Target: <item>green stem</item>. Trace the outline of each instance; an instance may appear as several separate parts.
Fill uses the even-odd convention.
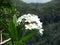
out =
[[[12,39],[12,45],[14,45],[14,41]]]

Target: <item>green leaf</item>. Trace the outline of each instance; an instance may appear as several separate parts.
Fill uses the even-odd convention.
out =
[[[15,41],[18,40],[18,34],[16,24],[13,23],[13,21],[10,21],[9,28],[8,29],[10,36],[12,39],[13,40]]]
[[[13,22],[15,25],[16,27],[17,25],[17,18],[15,14],[13,17]]]
[[[39,31],[37,30],[35,30],[33,31],[24,37],[18,42],[22,43],[20,42],[25,42],[32,37]]]

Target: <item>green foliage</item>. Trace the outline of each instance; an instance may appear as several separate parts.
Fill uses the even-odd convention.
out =
[[[13,20],[10,20],[9,24],[6,28],[7,33],[4,34],[7,34],[8,34],[11,39],[12,43],[12,45],[20,45],[24,44],[25,45],[27,40],[28,40],[38,32],[38,30],[30,31],[32,32],[28,33],[28,35],[25,35],[22,37],[22,34],[26,32],[24,32],[25,30],[24,28],[20,28],[19,30],[18,29],[17,25],[18,27],[17,22],[17,18],[15,14],[13,17]],[[1,25],[2,23],[4,27],[6,25],[2,22]],[[23,31],[22,33],[17,31],[21,30],[22,31]],[[26,24],[22,24],[20,25],[24,25]],[[19,36],[20,34],[21,36],[21,37]],[[1,33],[3,34],[5,33]],[[7,37],[7,36],[6,35],[6,37]]]
[[[18,12],[15,7],[11,1],[12,0],[0,0],[0,18],[9,19],[10,18],[11,20],[12,16],[13,15],[18,13]]]
[[[41,4],[37,3],[33,4],[35,3],[21,5],[17,6],[17,8],[19,11],[21,15],[27,13],[37,14],[41,19],[42,23],[43,21],[44,30],[45,30],[43,35],[41,39],[41,36],[39,35],[37,35],[33,37],[29,40],[27,41],[27,45],[60,45],[59,41],[60,43],[60,35],[59,37],[60,32],[59,34],[60,30],[59,32],[60,28],[59,29],[60,25],[59,22],[60,24],[60,8],[59,4],[60,6],[60,1],[58,0],[54,0],[48,3]],[[33,40],[33,41],[32,42],[32,40]]]
[[[15,5],[20,14],[18,15],[18,17],[21,16],[22,14],[26,14],[27,13],[37,14],[41,18],[41,21],[43,22],[44,30],[45,30],[44,33],[42,37],[38,34],[31,38],[29,36],[27,36],[29,32],[25,35],[25,33],[24,33],[25,31],[22,30],[23,26],[25,25],[23,23],[21,23],[22,25],[20,25],[18,27],[16,27],[17,29],[16,30],[18,30],[18,36],[20,38],[19,41],[24,41],[20,43],[23,43],[24,45],[25,41],[27,41],[26,43],[27,43],[27,45],[60,45],[60,1],[59,0],[54,0],[48,3],[40,4],[39,3],[36,3],[36,4],[32,3],[31,4],[27,4],[21,1],[21,2],[18,0],[17,1],[12,0],[12,2],[15,2],[17,4]],[[7,18],[8,19],[8,18],[11,18],[11,15],[12,15],[16,13],[16,11],[15,8],[11,5],[10,1],[8,0],[9,3],[1,3],[6,1],[0,0],[0,2],[1,4],[0,4],[0,17],[1,17],[5,19]],[[14,30],[13,30],[15,27],[13,26],[16,23],[16,25],[18,24],[16,23],[16,17],[14,15],[15,18],[14,21],[12,22],[12,21],[8,20],[9,22],[11,22],[11,23],[9,23],[11,29],[12,28],[11,31],[14,32]],[[3,26],[4,24],[2,24],[0,23],[0,29],[3,29],[3,28],[6,29],[6,26]],[[10,36],[14,34],[17,32],[13,33],[13,34],[11,34]],[[28,38],[29,39],[28,42],[26,38]],[[5,21],[2,21],[3,22],[5,23]],[[22,39],[22,37],[25,37]],[[13,29],[12,27],[14,27]],[[31,34],[31,36],[33,35]],[[23,39],[25,39],[25,41]],[[2,19],[0,21],[1,21]],[[13,22],[15,22],[13,23]],[[3,35],[5,35],[3,34]],[[14,38],[16,38],[14,37]],[[4,18],[5,17],[5,18]],[[7,18],[8,17],[8,18]],[[10,25],[11,24],[11,25]],[[11,27],[12,26],[12,27]],[[13,30],[13,31],[12,30]],[[23,34],[22,33],[23,33]],[[29,34],[30,35],[30,34]],[[25,36],[24,35],[25,35]],[[30,39],[29,38],[30,38]],[[15,40],[15,39],[14,40]],[[20,39],[21,39],[21,40]],[[8,44],[7,44],[8,45]]]
[[[14,15],[13,18],[13,23],[16,24],[15,26],[17,26],[17,19],[16,15]]]

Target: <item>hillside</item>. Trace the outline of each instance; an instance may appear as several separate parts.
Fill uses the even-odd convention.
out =
[[[60,0],[53,0],[51,2],[48,2],[48,3],[26,3],[20,0],[11,0],[12,3],[16,9],[17,9],[19,13],[18,15],[18,17],[24,14],[31,13],[31,14],[35,14],[38,15],[39,18],[40,18],[41,22],[43,22],[43,28],[45,31],[43,32],[43,35],[41,37],[39,33],[32,37],[30,40],[27,41],[26,43],[27,43],[27,45],[60,45]],[[11,7],[11,6],[8,8],[8,6],[7,6],[7,9],[11,9],[12,11],[11,12],[9,10],[7,11],[10,16],[15,13],[14,8]],[[3,6],[4,8],[3,8],[4,10],[0,13],[1,14],[0,17],[1,17],[1,15],[3,16],[4,19],[6,19],[8,15],[5,14],[6,12],[3,13],[3,11],[6,11],[4,6]],[[0,4],[0,5],[5,5],[2,3],[2,4]],[[7,5],[9,4],[7,3]],[[2,8],[0,8],[1,10]],[[4,27],[3,25],[2,27]],[[11,12],[13,12],[11,13]],[[2,1],[2,0],[1,0]],[[2,7],[2,6],[1,6]],[[9,12],[8,11],[9,11]],[[5,18],[4,17],[5,17]],[[9,18],[9,17],[8,17]],[[0,24],[1,25],[1,24]],[[1,27],[1,26],[0,26]],[[33,40],[33,41],[32,41]]]
[[[34,45],[60,45],[60,34],[59,36],[60,32],[59,34],[60,31],[60,27],[59,29],[60,25],[60,1],[58,0],[53,0],[53,1],[46,3],[43,4],[39,3],[33,3],[20,5],[16,8],[19,10],[20,14],[21,16],[21,14],[30,13],[38,15],[41,19],[41,20],[43,23],[43,25],[45,29],[43,30],[45,30],[44,33],[43,37],[41,37],[38,35],[34,36],[31,41],[30,39],[27,43]],[[24,5],[24,6],[23,7],[23,5]],[[40,40],[40,38],[41,38],[41,39]],[[37,40],[34,40],[35,39]],[[32,40],[33,40],[33,41],[32,42]]]

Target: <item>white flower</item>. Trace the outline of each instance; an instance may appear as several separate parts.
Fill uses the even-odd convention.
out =
[[[29,25],[25,25],[25,29],[30,29],[31,31],[31,27]]]
[[[28,30],[29,29],[30,30],[34,29],[38,29],[41,34],[43,34],[44,29],[43,31],[42,26],[42,22],[40,22],[40,18],[37,17],[39,16],[32,14],[26,14],[28,15],[25,14],[23,15],[22,16],[18,18],[17,22],[19,22],[19,25],[23,20],[23,18],[25,22],[28,22],[28,24],[25,24],[25,29]]]
[[[41,35],[43,35],[43,31],[45,30],[41,29],[39,31]]]
[[[38,28],[42,28],[42,22],[38,22],[38,24],[36,24],[40,27]]]
[[[25,28],[28,29],[32,30],[33,29],[37,29],[39,27],[34,23],[32,24],[25,25]]]

